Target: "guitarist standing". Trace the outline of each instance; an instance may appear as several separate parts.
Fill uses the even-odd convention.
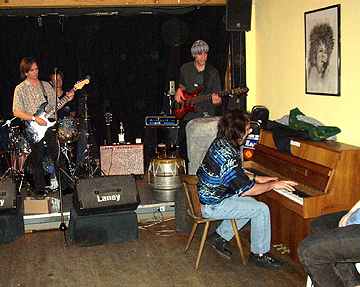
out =
[[[187,147],[185,129],[186,126],[189,121],[195,118],[206,116],[215,116],[215,106],[221,104],[221,98],[218,94],[221,90],[221,86],[220,77],[218,71],[207,62],[209,47],[207,43],[202,40],[198,40],[191,46],[191,53],[194,59],[195,60],[182,65],[180,72],[179,86],[175,95],[175,99],[179,104],[186,99],[186,93],[193,93],[200,88],[202,89],[198,95],[212,94],[212,101],[206,101],[198,103],[195,106],[196,113],[192,112],[187,113],[180,121],[179,134],[179,141],[180,155],[185,161],[186,165],[188,164]]]
[[[13,114],[14,116],[26,121],[33,121],[42,126],[47,125],[47,122],[42,118],[35,115],[41,105],[46,103],[45,110],[47,112],[54,108],[56,104],[55,92],[48,82],[38,80],[39,72],[37,62],[31,58],[24,58],[20,65],[20,70],[22,82],[15,87],[13,102]],[[57,165],[58,146],[56,140],[56,128],[48,128],[42,140],[38,143],[30,142],[31,154],[30,153],[33,165],[33,175],[35,186],[35,194],[40,195],[46,195],[45,186],[43,164],[43,151],[45,143],[55,167],[55,173],[58,174],[59,169]],[[64,102],[61,107],[73,99],[74,93],[70,91],[68,100]]]

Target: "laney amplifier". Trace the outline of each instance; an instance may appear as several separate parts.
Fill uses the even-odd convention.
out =
[[[76,186],[76,192],[73,201],[76,212],[80,215],[86,215],[100,213],[104,213],[128,210],[135,210],[138,206],[140,202],[140,199],[136,184],[135,179],[132,175],[122,175],[120,176],[114,176],[80,179]]]
[[[135,145],[127,145],[105,146],[101,146],[100,150],[101,170],[103,174],[108,175],[128,175],[132,174],[139,175],[144,175],[144,148],[143,144],[137,144]]]
[[[5,180],[0,180],[0,214],[4,214],[15,213],[19,211],[20,207],[20,199],[16,194],[16,186],[15,182],[12,181],[12,179],[7,179]]]

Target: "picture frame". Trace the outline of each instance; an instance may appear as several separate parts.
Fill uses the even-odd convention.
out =
[[[340,4],[331,6],[311,11],[305,12],[304,18],[305,20],[305,53],[306,51],[305,62],[306,94],[312,94],[332,96],[340,96],[340,9]]]

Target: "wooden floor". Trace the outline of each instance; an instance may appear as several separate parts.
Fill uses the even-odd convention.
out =
[[[122,286],[190,286],[194,287],[211,286],[306,286],[306,275],[299,263],[293,261],[286,255],[275,254],[285,262],[286,266],[284,270],[276,272],[250,266],[243,266],[237,251],[235,242],[230,242],[234,255],[231,260],[227,260],[218,255],[215,250],[206,244],[201,262],[198,270],[193,270],[200,240],[197,236],[186,255],[183,252],[188,235],[174,232],[174,219],[163,224],[158,224],[140,230],[138,241],[87,247],[79,247],[71,241],[66,248],[62,231],[53,230],[29,233],[10,245],[0,245],[1,260],[0,264],[1,276],[1,286]],[[241,230],[246,255],[249,251],[248,230]]]
[[[0,286],[88,286],[154,286],[161,287],[184,286],[188,287],[229,286],[294,286],[304,287],[306,283],[306,274],[301,265],[275,250],[272,252],[287,264],[283,271],[270,271],[260,268],[242,265],[235,241],[231,241],[231,249],[235,256],[230,260],[224,259],[206,242],[198,271],[194,270],[195,263],[200,242],[200,238],[196,237],[187,253],[183,253],[188,238],[187,234],[175,232],[175,222],[174,218],[162,219],[160,214],[155,214],[154,218],[144,222],[139,222],[139,237],[137,241],[96,246],[81,247],[70,241],[65,247],[64,232],[57,230],[50,230],[28,233],[10,245],[0,244],[0,269],[1,275]],[[250,230],[247,225],[240,233],[246,255],[249,255],[249,247]]]

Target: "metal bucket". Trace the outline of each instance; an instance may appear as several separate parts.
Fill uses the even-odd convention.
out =
[[[185,166],[185,163],[183,159],[178,157],[176,158],[159,158],[155,157],[151,159],[149,168],[148,173],[148,180],[150,186],[154,192],[155,199],[159,201],[174,201],[175,190],[182,188],[182,184],[178,174],[178,170],[180,166]]]

